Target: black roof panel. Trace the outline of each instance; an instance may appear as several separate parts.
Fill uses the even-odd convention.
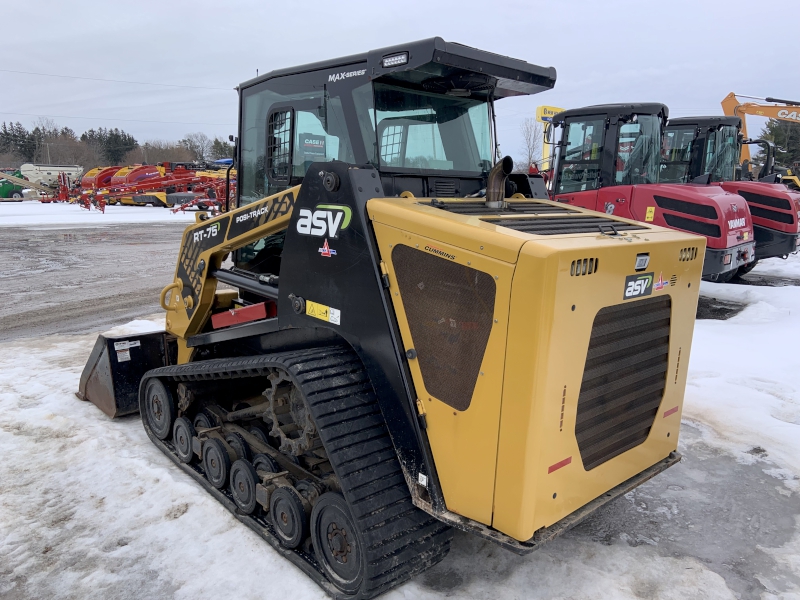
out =
[[[338,68],[344,68],[362,63],[358,68],[365,68],[370,78],[413,82],[417,79],[442,77],[449,78],[458,73],[473,74],[478,77],[490,77],[495,79],[495,97],[535,94],[555,87],[556,71],[554,67],[544,67],[456,43],[446,42],[441,38],[435,37],[367,52],[294,67],[275,70],[242,83],[239,90],[281,76]],[[408,63],[397,67],[383,68],[381,62],[383,57],[402,52],[409,52]]]
[[[682,117],[669,119],[667,126],[685,126],[689,125],[704,126],[733,125],[732,126],[740,127],[741,121],[740,117],[730,116],[698,116],[696,117]]]
[[[560,123],[569,117],[596,115],[617,116],[636,114],[657,114],[661,112],[668,117],[668,109],[666,105],[659,103],[619,103],[611,104],[595,105],[566,110],[554,116],[551,121]]]

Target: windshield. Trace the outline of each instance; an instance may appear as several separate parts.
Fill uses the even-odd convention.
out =
[[[375,121],[381,169],[393,171],[406,169],[423,170],[453,171],[481,173],[491,169],[492,144],[489,120],[489,106],[487,102],[468,98],[421,92],[376,82],[374,86],[375,102]]]
[[[661,124],[661,117],[654,115],[634,115],[633,120],[619,126],[615,180],[616,185],[648,184],[657,182],[660,166]]]
[[[663,183],[686,183],[691,179],[690,168],[692,145],[696,131],[695,126],[668,128],[665,133],[662,145],[659,181]]]
[[[738,131],[735,126],[723,126],[718,129],[709,132],[706,144],[704,160],[704,167],[703,174],[711,174],[711,181],[733,181],[735,177],[735,171],[739,152],[737,139]]]

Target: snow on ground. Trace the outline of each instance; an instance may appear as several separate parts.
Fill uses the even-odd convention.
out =
[[[113,420],[74,396],[83,364],[94,343],[94,336],[53,336],[0,343],[0,597],[74,599],[135,598],[208,598],[212,597],[326,599],[322,591],[217,503],[152,446],[136,416]],[[787,496],[795,497],[800,469],[800,385],[797,380],[800,333],[800,287],[769,288],[738,285],[702,284],[701,294],[747,303],[747,308],[729,321],[700,321],[696,324],[684,418],[701,429],[707,442],[745,461],[756,461],[763,451],[777,462],[765,474],[784,481]],[[662,556],[649,544],[632,546],[621,540],[607,545],[569,535],[525,558],[516,556],[472,536],[457,533],[453,552],[438,568],[383,596],[390,600],[456,597],[498,600],[523,598],[668,599],[698,598],[727,600],[735,597],[721,577],[696,558]],[[777,561],[800,574],[800,523],[793,539],[783,547],[764,549]],[[114,334],[150,331],[164,327],[162,314],[120,326]],[[782,266],[798,268],[800,260],[796,255]],[[462,582],[464,572],[474,576]]]
[[[100,226],[113,224],[159,222],[190,223],[195,221],[196,211],[192,210],[175,213],[163,207],[139,206],[124,206],[120,205],[106,206],[105,214],[95,209],[87,210],[76,204],[56,203],[43,203],[36,201],[25,201],[23,202],[0,202],[0,227],[15,226],[62,226],[66,227],[83,226]]]
[[[709,435],[714,437],[716,442],[737,453],[742,461],[753,457],[752,448],[758,444],[785,467],[800,476],[800,322],[800,286],[768,287],[701,282],[701,294],[719,299],[744,303],[748,307],[727,321],[703,320],[696,322],[685,405],[683,417],[710,427]],[[778,259],[767,260],[757,266],[753,273],[783,276],[800,276],[800,254],[795,254],[785,261]]]

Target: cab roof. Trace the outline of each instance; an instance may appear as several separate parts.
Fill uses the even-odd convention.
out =
[[[552,120],[553,123],[562,123],[565,119],[574,117],[600,115],[611,117],[629,116],[634,114],[651,115],[663,114],[664,117],[668,117],[668,109],[666,105],[659,103],[617,103],[615,104],[609,104],[595,105],[566,110],[554,116]]]
[[[722,125],[728,125],[737,127],[741,127],[741,118],[734,116],[697,116],[695,117],[685,117],[669,119],[667,126],[689,126],[693,125],[702,127],[703,126],[715,127]]]
[[[362,53],[289,68],[274,70],[240,84],[239,90],[282,76],[356,66],[366,69],[368,76],[372,79],[390,80],[426,87],[426,82],[441,82],[444,88],[462,86],[476,93],[486,92],[488,83],[494,91],[494,98],[534,94],[554,88],[557,71],[552,67],[545,67],[460,44],[444,41],[440,36]],[[408,52],[408,59],[405,64],[384,68],[382,62],[383,58]]]

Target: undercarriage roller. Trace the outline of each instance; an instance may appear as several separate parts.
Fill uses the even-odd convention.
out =
[[[258,482],[258,476],[254,467],[248,460],[243,459],[239,459],[232,465],[230,473],[230,489],[234,500],[239,509],[246,514],[252,514],[255,510],[257,506],[256,491],[256,486]]]
[[[228,483],[231,466],[231,461],[226,447],[223,441],[214,437],[204,441],[202,450],[203,466],[207,479],[215,488],[220,489],[224,488]]]
[[[192,440],[196,435],[196,430],[188,418],[183,416],[176,419],[173,429],[173,443],[177,454],[180,460],[185,463],[190,463],[194,455],[192,447]]]
[[[238,459],[244,459],[250,461],[252,458],[252,453],[250,447],[241,434],[234,432],[232,432],[225,435],[225,440],[234,451]]]
[[[293,487],[280,487],[272,493],[270,500],[270,519],[276,530],[279,540],[284,547],[291,549],[298,548],[308,535],[308,515],[310,507]]]

